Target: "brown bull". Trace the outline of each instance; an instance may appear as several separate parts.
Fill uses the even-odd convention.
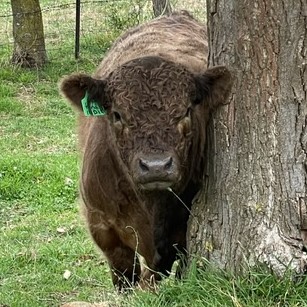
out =
[[[207,41],[205,27],[185,12],[162,17],[130,30],[117,40],[92,77],[84,74],[74,74],[63,79],[61,83],[61,90],[79,113],[79,137],[83,155],[83,163],[80,184],[80,193],[84,203],[83,207],[91,236],[107,258],[112,272],[113,283],[120,288],[141,281],[146,281],[152,276],[156,279],[168,274],[175,260],[182,254],[181,266],[185,263],[187,222],[192,201],[200,187],[203,169],[206,126],[211,112],[226,101],[232,86],[231,76],[228,70],[223,66],[207,69]],[[146,267],[142,275],[137,254],[144,256]],[[84,116],[81,101],[86,113],[107,113],[103,116]],[[173,190],[181,200],[174,196]]]

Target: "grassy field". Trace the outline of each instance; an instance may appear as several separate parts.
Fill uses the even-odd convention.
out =
[[[0,19],[0,29],[6,32],[1,32],[0,43],[7,42],[0,47],[0,235],[0,306],[56,306],[72,300],[103,301],[108,298],[109,293],[113,294],[108,269],[103,259],[95,249],[87,234],[78,212],[77,198],[79,161],[76,149],[75,120],[74,114],[59,95],[57,85],[59,78],[64,75],[79,70],[91,72],[103,54],[99,49],[105,50],[110,42],[106,39],[96,42],[94,51],[90,46],[90,37],[84,37],[82,48],[83,56],[79,61],[75,61],[73,55],[73,37],[70,33],[69,23],[63,34],[58,26],[63,20],[58,20],[59,10],[47,10],[43,13],[46,20],[46,45],[50,63],[42,70],[23,70],[9,65],[12,48],[10,33],[10,3],[0,2],[0,15],[8,17]],[[73,10],[69,8],[64,11],[67,18],[73,20]],[[41,1],[43,9],[55,1]],[[66,42],[62,37],[67,34]],[[101,41],[104,45],[99,47]]]
[[[126,296],[120,296],[112,288],[108,268],[102,256],[98,253],[88,236],[78,212],[77,197],[79,161],[76,149],[75,118],[73,113],[58,93],[57,83],[60,77],[75,71],[84,71],[91,72],[97,64],[112,41],[120,31],[138,20],[123,18],[128,11],[126,3],[122,4],[122,13],[114,11],[120,6],[110,6],[94,10],[95,15],[104,14],[105,23],[102,31],[93,31],[99,26],[98,17],[89,22],[87,17],[93,17],[93,8],[83,7],[84,19],[81,51],[81,60],[75,61],[73,55],[73,32],[74,8],[71,1],[63,1],[63,14],[59,14],[62,10],[51,8],[54,1],[41,1],[46,29],[46,44],[50,62],[42,70],[25,70],[11,66],[10,61],[12,50],[10,6],[8,1],[0,2],[0,87],[0,307],[24,307],[59,306],[68,301],[110,302],[110,306],[286,306],[307,306],[307,281],[302,279],[294,285],[290,276],[280,279],[260,269],[235,279],[232,275],[210,269],[205,271],[192,267],[187,277],[181,282],[176,282],[172,278],[164,280],[159,291],[155,293],[136,291]],[[139,20],[149,18],[150,14],[145,11],[139,16]],[[145,8],[149,6],[148,1],[143,1]],[[66,26],[63,30],[61,26],[64,22]]]

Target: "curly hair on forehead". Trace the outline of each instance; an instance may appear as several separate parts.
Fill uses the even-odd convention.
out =
[[[112,97],[114,106],[119,108],[124,112],[127,117],[135,111],[138,113],[148,111],[155,115],[155,120],[160,120],[154,112],[159,111],[166,111],[173,117],[183,117],[191,101],[192,92],[196,91],[192,74],[179,65],[171,62],[158,60],[156,57],[145,57],[130,62],[115,70],[107,79],[107,91],[110,97]]]

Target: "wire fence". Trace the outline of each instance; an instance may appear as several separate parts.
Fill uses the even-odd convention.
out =
[[[81,1],[81,27],[80,31],[81,53],[82,55],[82,48],[89,50],[103,52],[120,33],[132,26],[153,18],[152,0],[89,0],[87,1]],[[42,14],[44,29],[44,35],[47,53],[49,58],[56,58],[68,53],[74,57],[75,26],[76,24],[76,1],[68,0],[41,0],[40,5]],[[6,54],[10,54],[14,44],[13,35],[13,16],[10,1],[4,1],[2,0],[0,4],[0,47],[7,50]],[[205,13],[205,0],[173,0],[172,5],[174,10],[184,9],[188,10],[201,19],[204,19]]]

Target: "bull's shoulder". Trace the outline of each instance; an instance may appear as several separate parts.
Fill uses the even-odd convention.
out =
[[[159,56],[167,60],[181,64],[193,72],[199,72],[204,70],[207,65],[207,59],[208,49],[206,28],[205,25],[199,22],[186,12],[179,12],[168,16],[164,16],[153,20],[129,30],[116,40],[112,47],[99,66],[96,72],[96,76],[103,77],[107,75],[117,67],[133,59],[146,56]]]

